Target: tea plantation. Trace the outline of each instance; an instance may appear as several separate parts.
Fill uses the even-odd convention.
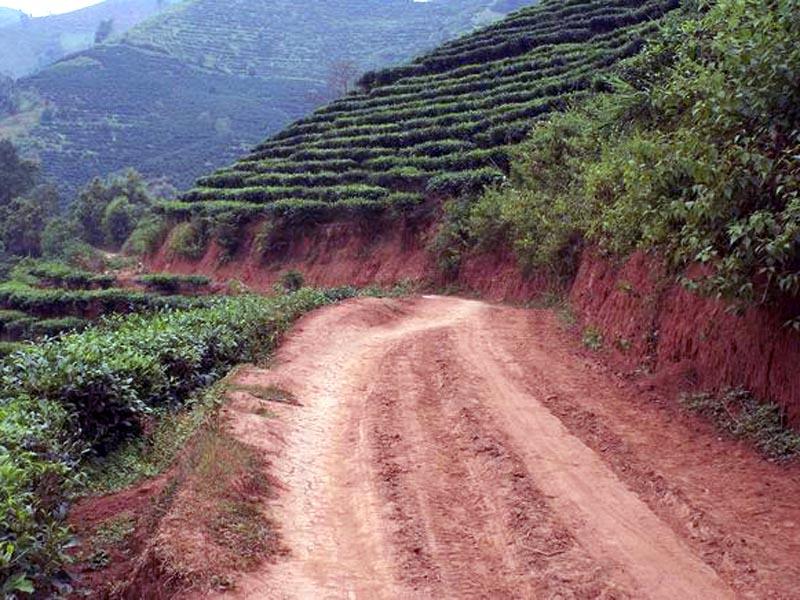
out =
[[[446,44],[404,66],[366,73],[359,82],[362,90],[334,102],[288,127],[233,165],[204,178],[178,201],[163,205],[166,213],[182,216],[232,211],[247,214],[268,213],[315,220],[353,214],[371,215],[388,207],[405,210],[418,204],[426,197],[444,197],[473,192],[503,179],[508,165],[507,147],[521,142],[536,121],[604,88],[603,75],[623,59],[639,52],[646,38],[658,28],[660,18],[678,5],[677,0],[621,0],[605,1],[573,0],[566,2],[549,1],[519,11],[500,22]]]
[[[194,308],[207,305],[211,300],[199,294],[210,282],[204,277],[187,277],[165,274],[147,274],[136,279],[136,287],[120,287],[116,275],[93,273],[55,262],[23,260],[15,268],[11,280],[0,283],[0,358],[26,347],[23,342],[37,341],[69,332],[83,330],[101,318],[115,314],[137,313],[167,309]]]
[[[127,34],[65,58],[18,83],[28,101],[21,113],[0,122],[0,138],[11,135],[28,153],[40,159],[44,173],[69,194],[93,178],[131,166],[150,178],[167,177],[173,185],[186,189],[197,176],[229,163],[268,135],[343,92],[347,77],[334,86],[330,81],[350,73],[351,80],[364,70],[389,65],[408,59],[529,1],[472,0],[420,2],[409,0],[315,0],[311,2],[239,0],[187,0],[129,30]]]

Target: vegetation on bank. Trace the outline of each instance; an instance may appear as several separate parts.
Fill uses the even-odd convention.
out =
[[[722,0],[681,11],[640,56],[625,63],[607,83],[612,92],[539,124],[515,153],[511,181],[484,194],[478,201],[451,202],[437,243],[444,262],[456,263],[463,252],[502,245],[512,246],[525,269],[551,269],[560,274],[572,274],[582,245],[591,243],[618,257],[639,248],[660,250],[690,287],[743,303],[795,304],[794,319],[800,287],[800,84],[800,3],[796,0]],[[689,280],[685,268],[697,263],[707,266],[703,274]]]
[[[747,392],[740,389],[730,389],[718,394],[702,393],[684,395],[681,400],[682,405],[688,409],[696,412],[709,419],[717,428],[735,438],[742,439],[754,444],[765,456],[778,460],[789,460],[800,456],[800,434],[786,424],[784,411],[777,404],[760,402]]]
[[[205,307],[179,310],[167,309],[153,313],[111,318],[98,327],[22,348],[0,362],[0,494],[4,519],[0,523],[0,580],[5,594],[34,589],[45,591],[58,584],[70,535],[63,523],[70,497],[84,486],[83,465],[91,458],[94,466],[122,443],[138,438],[147,424],[182,406],[195,391],[212,383],[238,362],[253,360],[274,349],[281,333],[304,311],[355,294],[353,289],[322,291],[304,289],[270,298],[249,295],[214,299]]]

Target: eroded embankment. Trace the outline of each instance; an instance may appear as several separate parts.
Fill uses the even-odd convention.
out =
[[[754,309],[735,315],[723,302],[695,295],[674,282],[657,257],[638,253],[620,265],[587,250],[582,257],[578,273],[567,291],[580,319],[602,332],[611,355],[624,369],[633,370],[645,363],[649,371],[677,381],[680,387],[719,390],[728,387],[743,387],[761,399],[774,401],[785,408],[791,422],[800,427],[800,381],[796,367],[800,362],[800,335],[784,326],[784,317],[763,309]],[[500,250],[465,258],[455,281],[444,281],[427,246],[433,227],[418,223],[401,222],[377,229],[355,224],[335,223],[290,231],[266,255],[257,254],[254,242],[257,223],[248,228],[236,257],[220,265],[219,250],[213,242],[201,261],[180,260],[170,253],[167,244],[147,262],[150,268],[181,273],[201,273],[222,281],[236,279],[257,290],[267,290],[289,269],[301,270],[308,282],[320,285],[344,285],[392,284],[404,280],[427,282],[436,288],[456,284],[462,289],[494,301],[530,302],[555,286],[544,275],[522,276],[512,253]]]

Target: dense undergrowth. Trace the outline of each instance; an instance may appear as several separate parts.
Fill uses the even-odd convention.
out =
[[[306,288],[271,298],[247,295],[212,299],[206,307],[168,310],[109,318],[100,326],[23,348],[0,362],[0,511],[0,577],[5,595],[36,589],[43,593],[63,581],[64,551],[71,536],[64,522],[70,497],[84,486],[83,466],[91,460],[94,465],[121,444],[134,440],[148,424],[191,399],[193,392],[212,383],[238,362],[252,360],[273,349],[281,333],[304,311],[355,294],[353,289],[318,291]]]
[[[615,91],[540,124],[516,152],[511,182],[486,193],[476,202],[452,203],[438,241],[444,262],[457,262],[462,253],[501,243],[513,247],[523,267],[572,274],[582,245],[590,242],[619,257],[639,248],[660,250],[688,286],[744,304],[770,302],[796,307],[788,316],[797,318],[796,301],[800,292],[800,45],[800,4],[795,0],[723,0],[688,8],[673,18],[643,54],[625,64],[607,84]],[[693,278],[685,277],[686,268],[698,262],[706,267]]]

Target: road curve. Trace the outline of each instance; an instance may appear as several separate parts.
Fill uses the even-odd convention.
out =
[[[295,393],[299,406],[276,406],[277,420],[256,417],[247,394],[238,396],[226,412],[237,437],[267,452],[281,491],[267,508],[278,527],[288,554],[255,573],[244,574],[226,598],[643,598],[662,599],[789,598],[800,578],[798,529],[758,526],[753,503],[776,503],[769,522],[800,523],[798,508],[769,494],[800,492],[800,484],[748,454],[707,450],[715,438],[635,397],[637,391],[575,350],[550,312],[496,306],[457,298],[428,296],[408,300],[361,299],[326,308],[303,319],[288,337],[270,370],[248,368],[238,376],[243,384],[280,385]],[[739,495],[731,499],[724,477],[738,473]],[[777,485],[764,495],[764,480]]]

